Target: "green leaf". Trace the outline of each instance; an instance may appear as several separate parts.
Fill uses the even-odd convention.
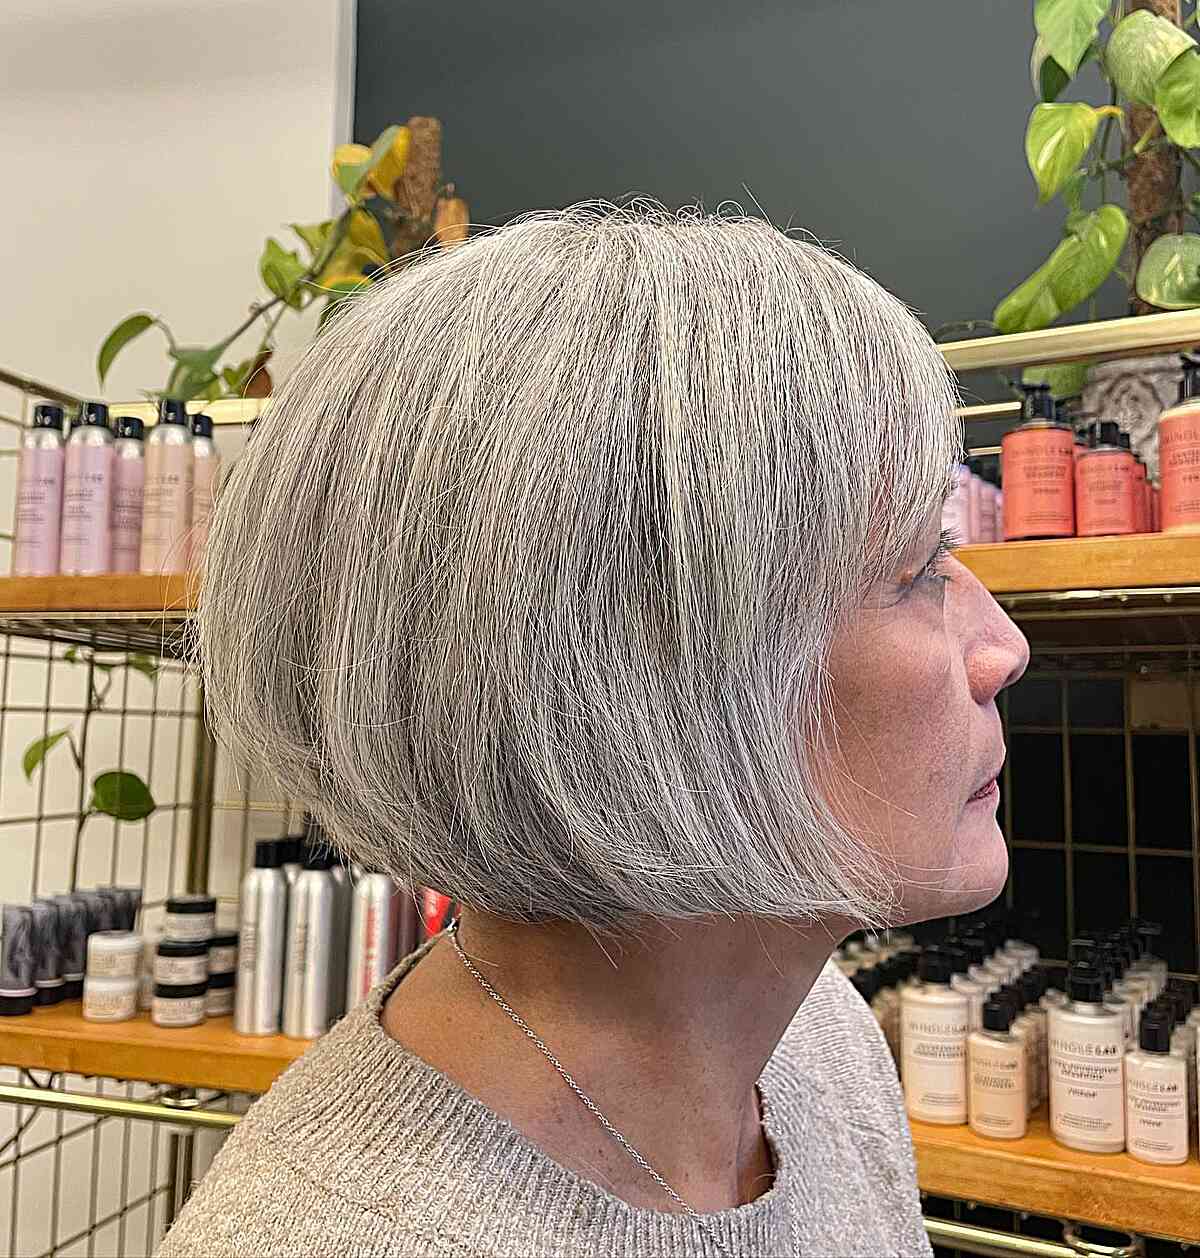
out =
[[[1174,143],[1185,148],[1200,146],[1200,53],[1193,49],[1181,53],[1163,72],[1158,80],[1155,96],[1155,108],[1164,130]]]
[[[1187,309],[1200,305],[1200,235],[1192,233],[1161,236],[1148,247],[1139,266],[1136,278],[1136,290],[1139,297],[1150,304],[1169,310]]]
[[[152,658],[144,654],[136,653],[130,655],[126,661],[126,667],[130,668],[153,680],[158,674],[159,666]]]
[[[320,223],[309,225],[292,223],[291,227],[302,240],[308,249],[312,258],[316,259],[322,251],[337,220],[330,219]]]
[[[1060,191],[1061,198],[1071,214],[1080,214],[1082,205],[1082,195],[1088,178],[1086,169],[1078,169],[1065,180]]]
[[[156,322],[153,316],[145,313],[137,313],[121,321],[109,334],[100,348],[97,361],[97,370],[99,382],[102,386],[115,358],[122,349]]]
[[[60,741],[68,735],[69,730],[63,729],[35,740],[25,750],[22,760],[22,767],[27,780],[31,779],[33,772],[42,762],[49,751]]]
[[[371,280],[364,276],[361,281],[354,281],[348,280],[331,282],[320,286],[320,293],[327,294],[329,298],[322,310],[318,323],[318,330],[322,329],[335,311],[347,297],[370,286]]]
[[[1097,35],[1100,24],[1106,15],[1111,0],[1034,0],[1034,22],[1038,35],[1044,38],[1048,53],[1068,76],[1074,76]]]
[[[1037,330],[1045,327],[1095,292],[1116,266],[1128,233],[1128,221],[1121,207],[1109,204],[1102,206],[1081,218],[1070,234],[1057,246],[1043,265],[998,304],[994,316],[994,321],[1002,333]]]
[[[1161,75],[1174,60],[1189,48],[1195,47],[1195,41],[1171,21],[1147,10],[1138,9],[1127,16],[1114,28],[1106,46],[1105,64],[1109,77],[1121,92],[1131,100],[1146,105],[1154,105],[1157,84]]]
[[[1072,175],[1092,142],[1099,119],[1097,111],[1087,104],[1075,102],[1060,104],[1037,104],[1031,112],[1026,134],[1025,146],[1028,165],[1039,187],[1039,203],[1043,204],[1053,197]]]
[[[273,238],[268,238],[259,262],[259,273],[267,288],[275,295],[284,299],[289,306],[299,309],[304,303],[304,294],[300,286],[300,280],[304,276],[306,268],[296,252],[286,250]]]
[[[165,391],[165,395],[186,400],[191,400],[205,393],[216,374],[215,369],[223,348],[219,345],[214,347],[178,347],[168,351],[175,364]]]
[[[1081,393],[1086,381],[1089,363],[1068,363],[1025,368],[1022,374],[1022,380],[1026,383],[1043,383],[1048,384],[1054,397],[1059,398],[1073,397]]]
[[[70,646],[64,653],[63,657],[64,661],[72,663],[81,662],[79,658],[79,652],[77,646]]]
[[[132,773],[111,771],[97,775],[93,782],[91,799],[88,806],[89,810],[103,813],[122,821],[140,821],[154,811],[156,804],[147,787],[140,777]]]
[[[1030,60],[1030,76],[1035,94],[1040,100],[1047,102],[1055,100],[1071,79],[1062,68],[1050,55],[1044,38],[1040,35],[1035,39]]]

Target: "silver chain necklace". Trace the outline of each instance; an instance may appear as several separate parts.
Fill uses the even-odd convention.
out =
[[[537,1047],[583,1104],[628,1154],[702,1230],[720,1254],[732,1258],[730,1252],[705,1221],[667,1182],[649,1163],[643,1155],[613,1125],[581,1088],[544,1042],[502,997],[465,954],[457,937],[461,918],[455,918],[447,928],[456,952],[466,968],[487,993]]]

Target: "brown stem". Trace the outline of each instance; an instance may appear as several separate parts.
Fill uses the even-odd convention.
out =
[[[1181,162],[1178,149],[1173,146],[1151,146],[1126,164],[1121,173],[1127,184],[1131,222],[1132,273],[1135,277],[1145,252],[1162,235],[1182,231],[1183,225],[1181,183]],[[1130,10],[1144,9],[1180,26],[1181,22],[1180,0],[1131,0]],[[1157,123],[1155,111],[1149,106],[1134,104],[1129,109],[1129,135],[1140,136]],[[1152,313],[1156,308],[1141,300],[1131,288],[1130,295],[1130,312],[1134,314]]]

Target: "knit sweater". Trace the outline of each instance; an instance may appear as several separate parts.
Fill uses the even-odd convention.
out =
[[[432,945],[426,943],[284,1074],[239,1123],[159,1249],[159,1258],[453,1258],[708,1258],[719,1252],[696,1221],[681,1213],[635,1208],[552,1160],[513,1126],[385,1034],[379,1017],[386,997]],[[766,1193],[750,1203],[701,1216],[727,1252],[740,1258],[781,1258],[796,1255],[930,1255],[919,1206],[911,1141],[893,1062],[872,1014],[836,966],[825,967],[763,1071],[759,1084],[765,1130],[775,1161],[775,1181]],[[563,1086],[547,1066],[547,1087]]]

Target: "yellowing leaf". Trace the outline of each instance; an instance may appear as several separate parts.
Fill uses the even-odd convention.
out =
[[[357,197],[359,187],[369,167],[372,151],[364,145],[354,144],[344,144],[335,149],[331,164],[331,173],[335,181],[346,196],[353,199]]]
[[[356,209],[351,213],[348,228],[348,238],[353,245],[373,256],[379,265],[387,262],[389,258],[388,251],[380,225],[373,215],[366,210]]]
[[[396,200],[396,185],[403,175],[406,166],[411,139],[411,130],[406,126],[400,126],[397,131],[389,147],[378,163],[370,172],[368,179],[370,186],[378,195],[391,200]]]

